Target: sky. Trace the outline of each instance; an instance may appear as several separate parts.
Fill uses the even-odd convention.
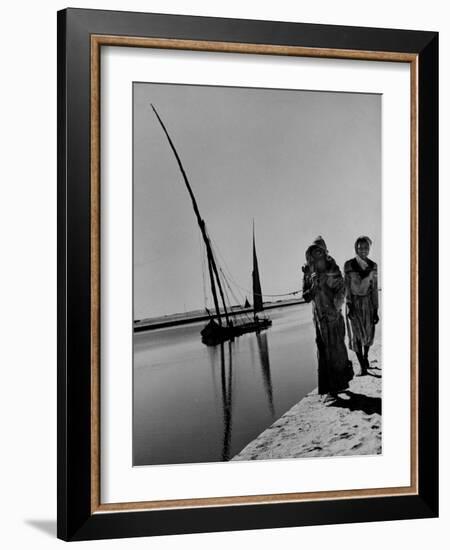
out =
[[[360,235],[368,235],[374,241],[370,257],[379,264],[381,253],[381,95],[367,94],[142,83],[133,83],[133,154],[134,318],[141,319],[205,308],[203,254],[200,232],[185,184],[163,131],[150,107],[150,102],[155,105],[178,151],[207,227],[219,263],[232,281],[233,290],[241,301],[246,295],[251,302],[252,224],[254,219],[259,267],[263,294],[280,294],[300,289],[306,249],[317,235],[323,235],[330,253],[342,269],[344,261],[354,256],[354,241]],[[207,291],[207,304],[210,308],[213,300]]]

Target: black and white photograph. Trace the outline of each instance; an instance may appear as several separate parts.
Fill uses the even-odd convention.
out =
[[[3,4],[2,111],[2,283],[2,420],[1,487],[2,547],[8,550],[61,550],[61,542],[83,542],[82,550],[174,550],[272,550],[305,547],[314,550],[358,550],[446,548],[450,533],[450,429],[450,400],[444,395],[450,379],[445,342],[450,329],[450,256],[446,251],[450,226],[450,178],[450,133],[440,121],[450,114],[450,23],[444,1],[405,4],[382,0],[373,7],[361,2],[250,2],[78,0],[71,8],[61,0],[27,1]]]
[[[133,82],[133,466],[368,455],[382,454],[382,326],[381,94]]]

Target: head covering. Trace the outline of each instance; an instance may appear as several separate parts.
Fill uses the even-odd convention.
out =
[[[323,249],[327,254],[328,252],[327,247],[325,242],[322,236],[318,235],[320,236],[315,237],[317,238],[313,241],[313,245]]]
[[[319,235],[307,249],[305,254],[306,260],[309,264],[313,262],[313,258],[312,254],[315,249],[319,249],[323,251],[326,256],[328,256],[328,252],[326,244],[322,236]]]

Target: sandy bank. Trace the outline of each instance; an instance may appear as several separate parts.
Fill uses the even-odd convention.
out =
[[[356,377],[351,381],[347,399],[339,398],[335,400],[327,401],[314,390],[288,411],[240,452],[232,460],[261,460],[285,458],[324,456],[367,455],[381,454],[381,359],[380,330],[377,326],[376,339],[369,356],[371,367],[367,376]],[[355,373],[360,372],[355,354],[350,353]]]

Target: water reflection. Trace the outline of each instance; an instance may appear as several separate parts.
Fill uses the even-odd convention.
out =
[[[257,333],[256,335],[262,372],[263,380],[264,385],[267,396],[269,408],[272,418],[275,418],[275,413],[272,382],[271,373],[269,351],[268,341],[266,333]]]
[[[133,465],[168,464],[219,461],[228,461],[315,386],[316,380],[314,336],[309,308],[298,307],[271,311],[274,323],[269,331],[244,335],[234,341],[214,347],[203,346],[199,338],[200,324],[141,333],[134,336],[133,461]]]
[[[220,369],[220,380],[223,423],[223,442],[221,455],[224,462],[232,459],[231,450],[233,411],[233,358],[235,354],[235,342],[230,341],[211,349],[210,358],[214,379],[214,371],[218,366]],[[275,419],[275,414],[272,379],[271,375],[269,349],[267,333],[256,333],[250,337],[256,339],[261,369],[263,383],[269,409],[272,419]],[[218,354],[220,358],[220,365],[217,365],[217,360]],[[219,348],[219,354],[217,352]]]
[[[233,395],[232,391],[233,371],[233,354],[232,343],[228,341],[228,369],[225,360],[225,345],[223,342],[220,347],[221,367],[221,377],[222,399],[223,407],[224,429],[223,439],[222,460],[226,461],[230,459],[230,448],[232,428],[232,411]]]

